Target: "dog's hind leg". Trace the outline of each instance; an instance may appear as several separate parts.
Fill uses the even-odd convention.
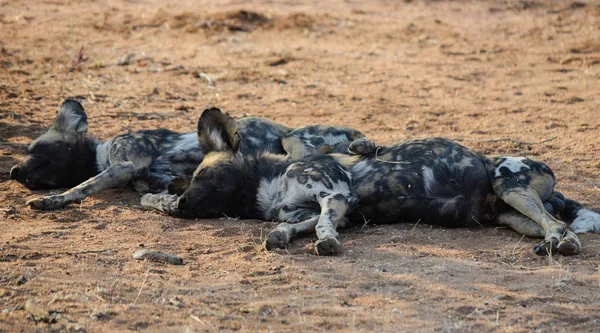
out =
[[[555,191],[549,199],[544,202],[544,206],[547,212],[556,217],[559,216],[569,225],[569,229],[577,234],[590,232],[593,233],[600,233],[600,214],[584,207],[578,202],[574,200],[565,198],[562,193]]]
[[[274,230],[270,232],[263,244],[266,250],[271,250],[277,248],[286,248],[294,238],[300,235],[314,233],[315,229],[319,220],[319,216],[318,214],[304,221],[296,223],[290,223],[284,222],[279,224]]]
[[[534,221],[522,214],[515,210],[510,210],[510,211],[502,213],[498,216],[497,221],[501,225],[509,227],[521,234],[529,237],[540,238],[545,238],[545,232],[543,228]]]
[[[303,142],[301,138],[293,136],[288,136],[290,137],[285,137],[281,139],[282,146],[285,152],[293,159],[300,159],[307,156],[315,155],[319,152],[313,147],[309,147]]]
[[[545,210],[538,194],[534,191],[523,189],[519,189],[508,192],[499,192],[499,197],[509,205],[538,224],[544,232],[543,236],[545,240],[534,248],[535,252],[540,255],[544,255],[550,253],[559,253],[565,255],[570,255],[575,254],[580,251],[581,245],[579,239],[572,231],[568,229],[565,223],[556,219]],[[515,230],[520,231],[512,226]]]
[[[545,164],[522,158],[502,157],[495,160],[494,167],[491,171],[494,191],[503,201],[519,212],[537,223],[544,231],[544,241],[535,247],[534,251],[540,255],[552,253],[559,253],[565,255],[573,255],[580,251],[581,244],[575,233],[568,229],[566,223],[558,220],[545,210],[542,200],[547,200],[552,196],[555,183],[554,177],[550,169]]]
[[[91,194],[107,189],[122,186],[128,183],[134,176],[136,171],[132,162],[123,162],[111,166],[99,174],[76,186],[61,194],[41,197],[27,201],[27,204],[33,208],[46,210],[51,209],[57,209],[74,202],[79,202]]]
[[[540,225],[526,216],[513,209],[507,212],[501,213],[496,220],[501,225],[507,226],[525,236],[537,238],[545,238],[545,231]],[[550,198],[542,203],[546,211],[552,216],[557,217],[558,214],[563,212],[565,207],[564,198],[560,192],[554,192]]]

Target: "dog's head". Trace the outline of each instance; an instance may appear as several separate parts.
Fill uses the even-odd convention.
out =
[[[71,187],[80,183],[90,177],[90,165],[95,157],[94,145],[95,141],[85,136],[88,128],[87,117],[83,108],[80,103],[72,99],[67,99],[62,105],[53,124],[49,130],[31,143],[28,148],[25,160],[11,169],[10,177],[31,189],[37,189]]]
[[[233,210],[233,206],[241,204],[235,200],[242,180],[239,164],[234,162],[239,149],[241,139],[238,133],[237,123],[233,118],[216,108],[212,108],[204,111],[198,122],[198,139],[202,150],[205,155],[203,160],[196,170],[188,187],[178,200],[178,208],[182,216],[191,217],[219,217]]]

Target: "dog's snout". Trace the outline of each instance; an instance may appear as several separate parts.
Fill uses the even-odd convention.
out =
[[[10,171],[10,179],[16,180],[19,175],[19,171],[20,169],[19,165],[15,165],[17,166],[13,166]]]

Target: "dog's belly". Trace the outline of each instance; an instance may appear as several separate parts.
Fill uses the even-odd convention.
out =
[[[452,141],[443,139],[425,139],[379,148],[376,158],[369,156],[364,157],[352,167],[353,187],[360,199],[355,211],[374,221],[383,222],[420,222],[450,226],[461,226],[487,222],[492,219],[491,204],[494,200],[493,188],[489,179],[485,157]]]

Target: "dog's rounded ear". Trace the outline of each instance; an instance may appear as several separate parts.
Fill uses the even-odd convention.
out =
[[[223,152],[227,151],[236,152],[239,148],[240,141],[241,139],[237,131],[238,130],[237,123],[231,116],[222,112],[217,107],[204,110],[198,122],[198,139],[203,152],[206,154],[213,151],[219,151]]]
[[[62,133],[69,134],[81,134],[87,132],[88,129],[87,116],[81,104],[77,101],[75,99],[67,98],[63,103],[59,110],[53,126],[54,129]]]

